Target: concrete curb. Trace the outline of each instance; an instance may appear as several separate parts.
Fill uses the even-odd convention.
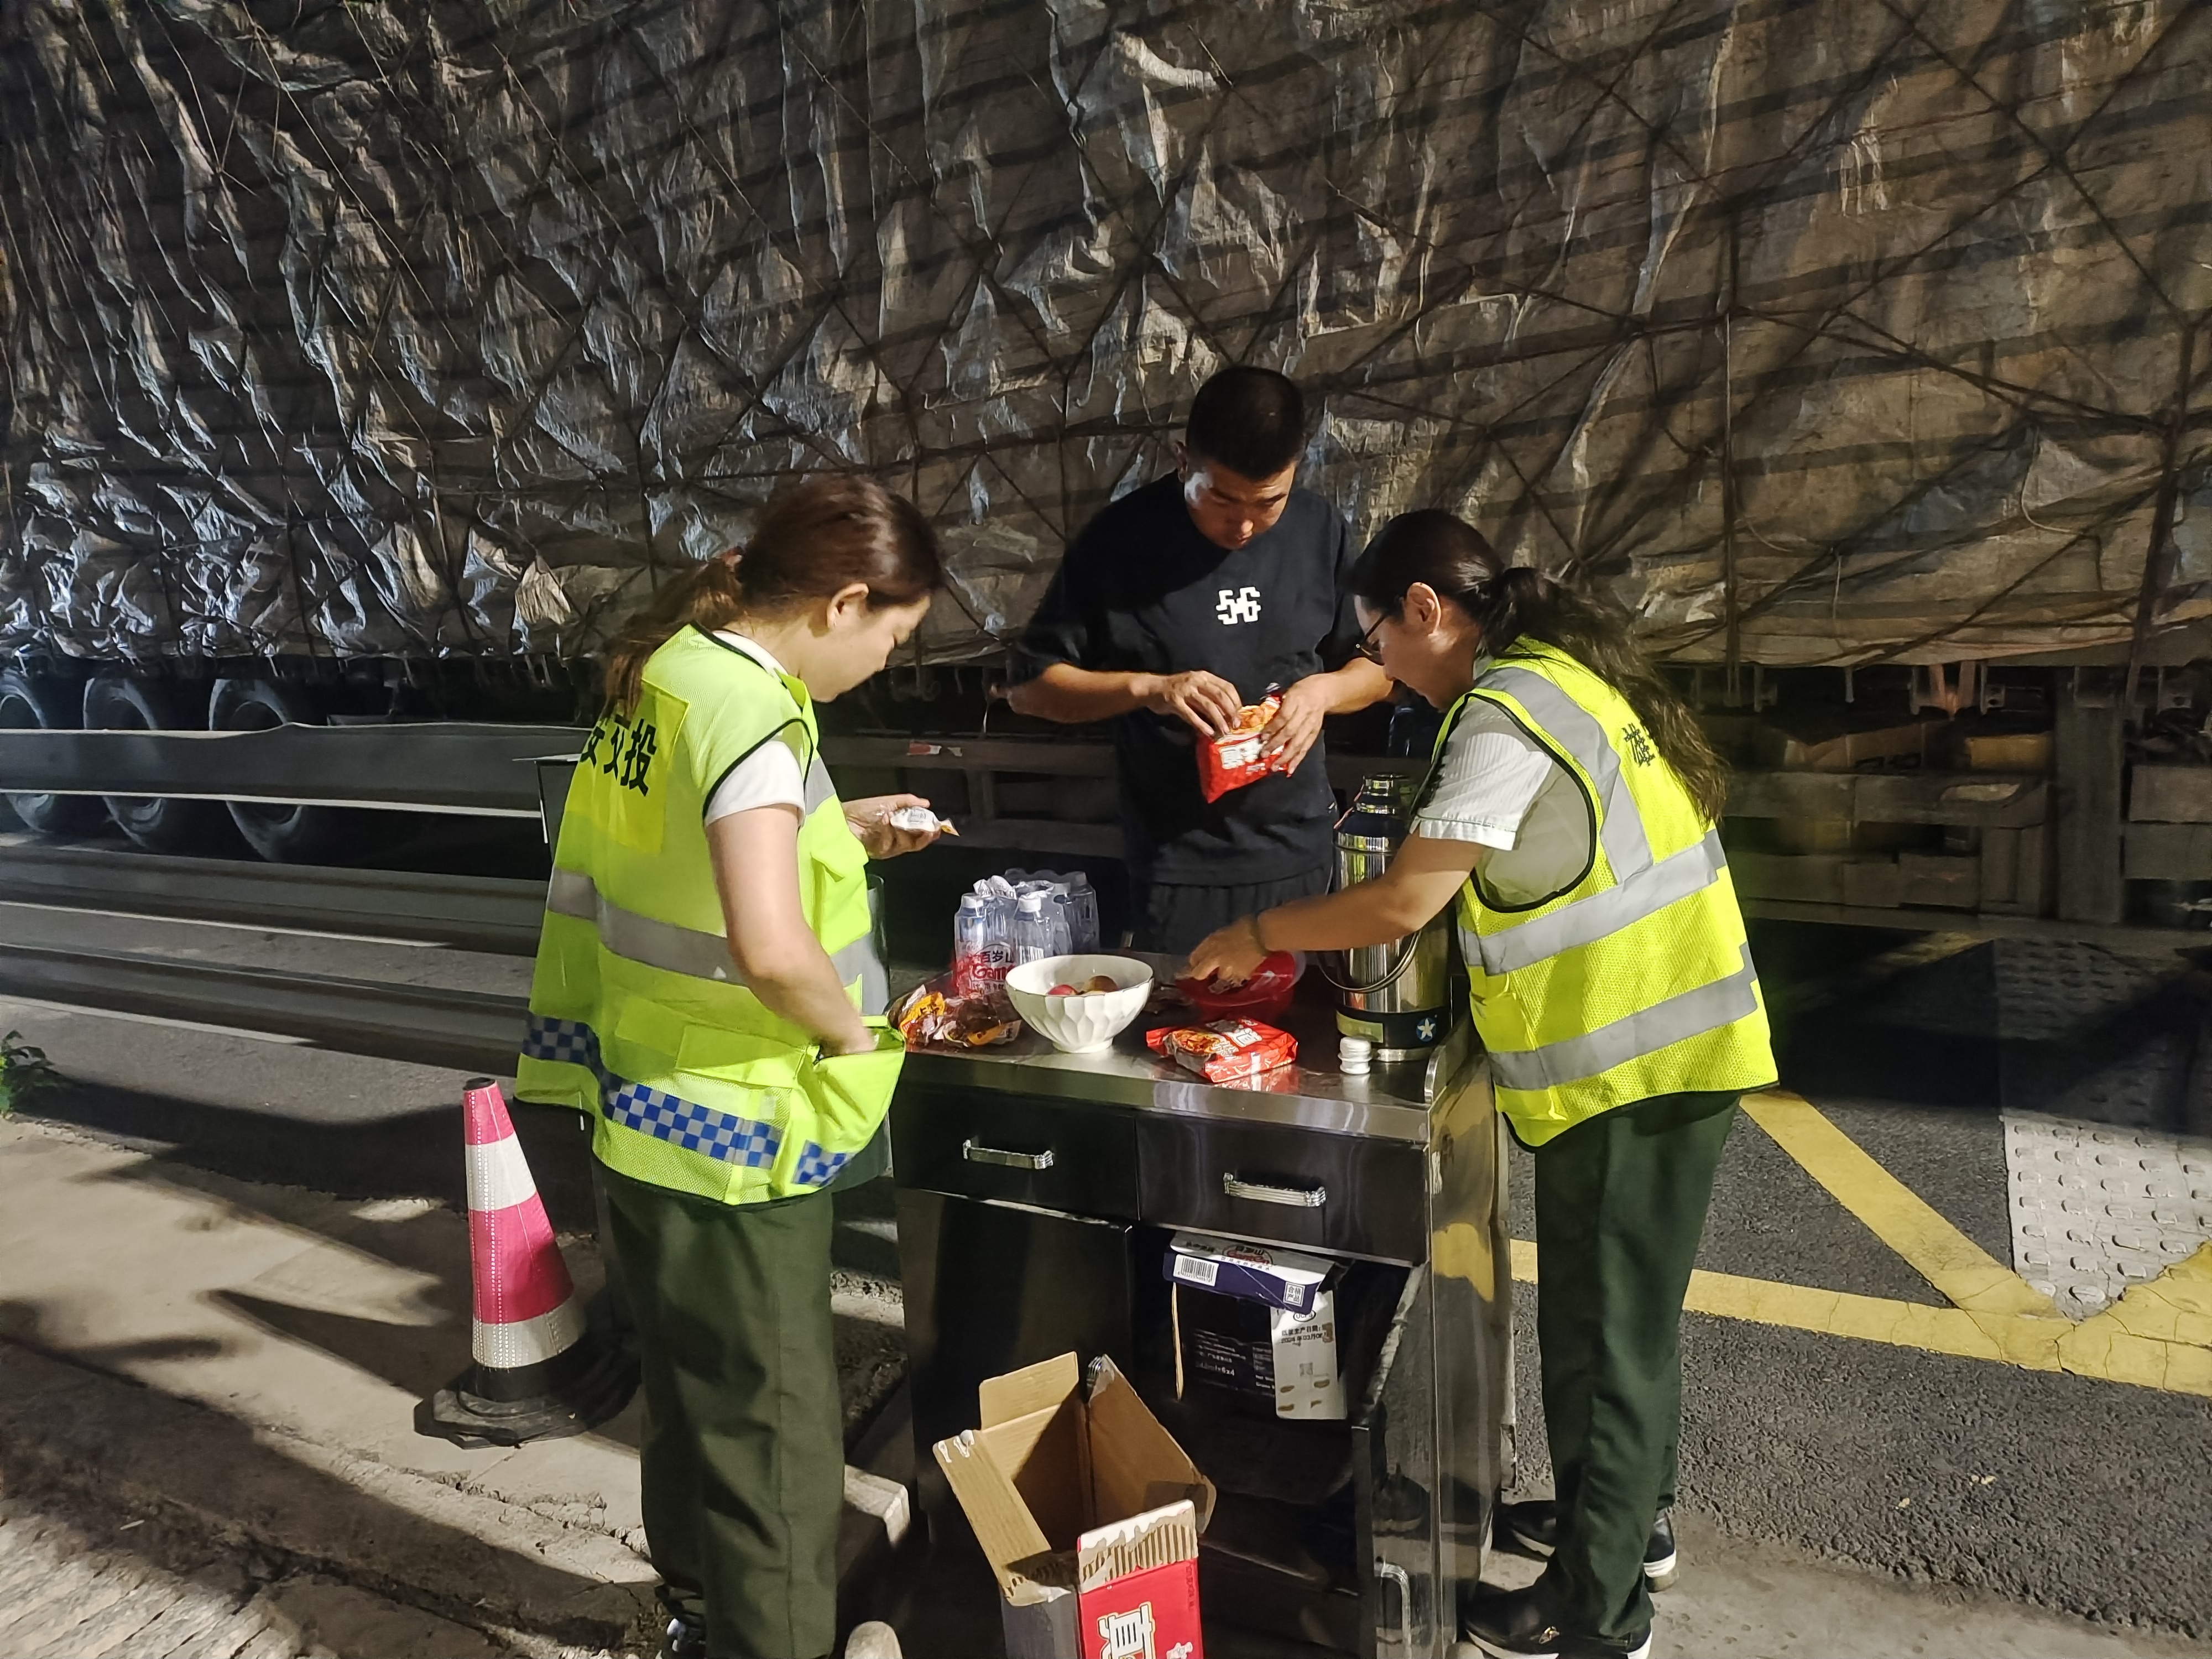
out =
[[[488,1633],[518,1652],[543,1653],[560,1645],[652,1650],[656,1622],[651,1565],[617,1540],[374,1462],[246,1425],[186,1401],[8,1342],[0,1342],[0,1474],[33,1471],[58,1484],[94,1492],[103,1503],[165,1515],[224,1543],[244,1544]]]

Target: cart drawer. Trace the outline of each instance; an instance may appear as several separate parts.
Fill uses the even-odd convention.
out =
[[[1154,1115],[1137,1121],[1143,1220],[1158,1224],[1225,1233],[1407,1262],[1423,1261],[1426,1255],[1424,1148],[1410,1143],[1364,1139],[1285,1127]]]
[[[901,1089],[893,1103],[891,1122],[896,1180],[900,1185],[959,1195],[1015,1201],[1073,1213],[1130,1220],[1139,1218],[1135,1132],[1129,1115],[1108,1109],[908,1085]]]

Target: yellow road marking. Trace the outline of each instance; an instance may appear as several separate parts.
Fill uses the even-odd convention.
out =
[[[2051,1299],[2031,1287],[2008,1267],[1993,1258],[1875,1161],[1808,1102],[1790,1092],[1769,1091],[1744,1097],[1743,1109],[1783,1149],[1852,1213],[1958,1308],[1973,1313],[2061,1317]]]
[[[2159,1333],[2212,1327],[2212,1245],[2156,1279],[2132,1289],[2112,1308],[2076,1326],[2061,1316],[1979,1313],[1698,1270],[1693,1272],[1685,1306],[1688,1311],[1829,1335],[2212,1398],[2212,1346]],[[1514,1239],[1511,1249],[1512,1275],[1521,1283],[1537,1283],[1537,1249],[1531,1241]]]

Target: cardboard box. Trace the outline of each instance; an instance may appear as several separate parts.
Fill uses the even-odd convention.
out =
[[[999,1580],[1007,1659],[1203,1659],[1197,1580],[1198,1538],[1211,1516],[1215,1491],[1108,1358],[1094,1360],[1086,1388],[1073,1352],[984,1382],[979,1390],[979,1427],[936,1443],[933,1451]]]
[[[1341,1421],[1346,1412],[1338,1355],[1333,1262],[1297,1252],[1194,1234],[1177,1233],[1164,1261],[1164,1275],[1173,1284],[1179,1384],[1188,1373],[1255,1403],[1280,1419]]]

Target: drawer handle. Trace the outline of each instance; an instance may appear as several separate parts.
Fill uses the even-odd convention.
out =
[[[1410,1575],[1406,1568],[1396,1563],[1378,1557],[1373,1564],[1377,1578],[1395,1584],[1399,1597],[1399,1618],[1395,1645],[1409,1656],[1413,1652],[1412,1607],[1413,1587]]]
[[[1233,1174],[1224,1173],[1222,1179],[1223,1189],[1226,1196],[1297,1207],[1319,1208],[1326,1203],[1326,1186],[1317,1184],[1309,1188],[1275,1183],[1246,1181]]]
[[[983,1145],[972,1139],[964,1139],[961,1153],[964,1160],[973,1163],[1034,1171],[1049,1170],[1054,1165],[1054,1153],[1050,1148],[1034,1152],[1006,1150]]]

